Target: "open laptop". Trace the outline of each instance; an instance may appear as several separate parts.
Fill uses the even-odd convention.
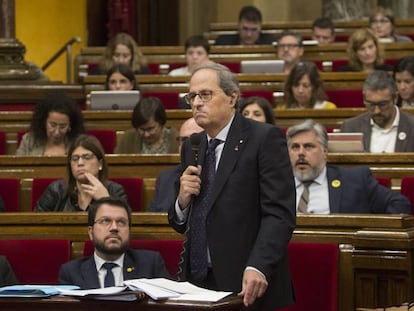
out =
[[[241,62],[241,73],[283,73],[284,65],[284,61],[282,60],[244,60],[242,61]]]
[[[140,98],[140,92],[137,90],[130,91],[91,91],[90,96],[90,110],[133,110],[135,106],[138,102]]]
[[[328,152],[339,153],[364,152],[363,141],[363,133],[328,133]]]

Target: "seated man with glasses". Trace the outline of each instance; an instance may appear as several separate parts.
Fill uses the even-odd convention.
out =
[[[239,15],[238,30],[238,34],[227,34],[218,36],[215,41],[215,45],[259,45],[272,44],[275,40],[274,34],[262,33],[262,15],[259,9],[253,6],[244,6],[240,11]]]
[[[281,33],[278,39],[277,46],[277,55],[279,59],[284,61],[284,73],[289,74],[295,65],[300,62],[302,55],[303,57],[304,49],[302,39],[300,35],[288,30]]]
[[[90,289],[107,287],[112,286],[123,286],[123,281],[132,279],[143,278],[171,278],[165,266],[162,256],[157,252],[145,250],[135,250],[129,249],[129,240],[131,224],[131,211],[127,203],[123,200],[111,197],[104,197],[94,202],[88,211],[88,235],[94,246],[94,255],[76,259],[62,265],[59,274],[59,283],[67,285],[76,285],[83,289]]]
[[[368,152],[414,152],[414,116],[401,111],[396,105],[398,95],[396,86],[392,78],[386,71],[377,70],[368,75],[363,85],[363,91],[364,103],[369,111],[345,121],[342,125],[341,132],[362,132],[364,135],[364,149]]]
[[[174,202],[176,198],[174,185],[178,182],[181,175],[180,165],[177,165],[168,169],[161,171],[157,178],[153,200],[152,200],[148,209],[149,212],[168,212],[170,205]],[[193,133],[199,133],[204,129],[197,125],[194,118],[190,118],[183,122],[180,128],[179,135],[177,138],[180,150],[184,141],[188,139]]]
[[[67,158],[67,176],[66,180],[57,180],[51,183],[42,195],[36,204],[35,209],[36,212],[70,212],[87,211],[93,202],[103,197],[112,196],[120,199],[127,200],[124,188],[119,184],[108,180],[108,166],[102,146],[97,138],[93,136],[82,134],[70,146]]]
[[[132,124],[133,128],[126,130],[120,141],[116,144],[115,153],[124,154],[161,154],[178,153],[177,131],[173,128],[165,126],[167,119],[165,109],[160,99],[156,97],[142,97],[134,108],[132,115]]]

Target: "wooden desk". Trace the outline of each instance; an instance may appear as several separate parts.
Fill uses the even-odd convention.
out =
[[[122,301],[117,301],[81,300],[69,297],[59,297],[57,296],[46,299],[34,299],[22,298],[18,299],[6,298],[0,298],[0,303],[3,310],[28,311],[42,311],[46,310],[67,311],[111,311],[115,310],[130,311],[164,311],[171,310],[194,311],[210,310],[225,311],[233,311],[240,310],[242,303],[241,297],[229,297],[219,302],[213,303],[181,302],[183,303],[171,302],[155,302],[150,300],[126,302]]]
[[[373,307],[389,305],[397,305],[414,299],[414,217],[410,215],[372,215],[333,214],[329,215],[298,215],[296,227],[293,236],[293,241],[337,243],[340,249],[339,259],[338,292],[338,311],[353,311],[358,307]],[[73,258],[81,256],[84,241],[88,239],[87,232],[87,213],[1,213],[0,220],[1,239],[67,239],[72,241],[73,249]],[[178,234],[169,226],[166,214],[143,213],[134,213],[132,218],[131,239],[181,239],[182,236]],[[21,307],[31,306],[27,310],[31,310],[32,305],[21,303]],[[0,305],[5,306],[3,300]]]

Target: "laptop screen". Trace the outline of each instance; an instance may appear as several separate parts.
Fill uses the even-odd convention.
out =
[[[90,96],[90,110],[133,110],[136,105],[140,99],[140,92],[136,90],[130,91],[91,91]]]
[[[328,133],[328,152],[337,153],[341,153],[364,152],[363,141],[363,133]]]
[[[241,73],[283,73],[284,67],[284,61],[282,60],[243,60],[245,61],[241,61]]]

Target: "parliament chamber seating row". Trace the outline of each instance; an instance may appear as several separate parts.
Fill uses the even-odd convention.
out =
[[[33,210],[37,201],[50,183],[55,180],[64,178],[66,169],[64,157],[53,157],[49,159],[42,157],[2,157],[0,168],[0,194],[4,200],[7,212],[29,212]],[[154,195],[156,179],[160,171],[179,163],[179,155],[151,156],[129,155],[108,155],[110,180],[119,183],[124,187],[130,206],[134,212],[146,212]],[[346,166],[365,165],[369,166],[380,184],[408,197],[414,207],[414,164],[405,164],[399,160],[405,158],[406,154],[391,155],[387,161],[387,155],[383,164],[379,161],[380,155],[371,156],[364,154],[329,154],[328,163]],[[346,160],[347,156],[351,159]]]
[[[293,284],[297,301],[294,305],[284,309],[286,311],[301,310],[305,307],[311,305],[318,310],[326,310],[337,311],[337,303],[338,263],[339,252],[337,244],[329,243],[311,243],[291,242],[288,248]],[[0,240],[0,255],[6,256],[14,271],[20,284],[58,284],[58,275],[60,266],[73,258],[71,241],[62,239],[47,239],[43,240],[35,239],[25,239],[19,240],[14,239],[10,240]],[[164,259],[167,269],[172,277],[176,280],[182,244],[182,240],[130,240],[131,249],[145,249],[159,252]],[[82,256],[89,256],[93,255],[93,246],[90,240],[85,240],[83,247]],[[327,297],[321,298],[320,293],[324,293]],[[311,288],[309,286],[309,280],[313,280]],[[26,261],[30,258],[30,264]],[[307,259],[304,263],[303,258]]]

